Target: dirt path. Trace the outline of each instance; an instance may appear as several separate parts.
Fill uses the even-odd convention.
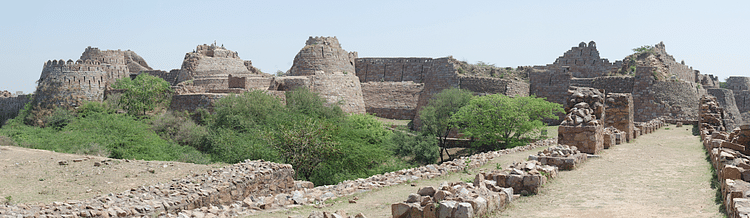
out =
[[[650,134],[639,137],[635,142],[616,146],[604,151],[599,159],[591,159],[577,170],[561,172],[558,178],[547,184],[538,195],[524,198],[512,203],[509,209],[493,217],[669,217],[721,217],[718,204],[714,203],[715,190],[710,188],[711,171],[698,137],[691,135],[690,126],[685,126],[676,129],[673,125]]]

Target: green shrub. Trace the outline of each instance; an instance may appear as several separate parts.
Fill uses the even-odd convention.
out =
[[[237,95],[232,95],[219,99],[214,105],[214,114],[209,120],[208,125],[212,128],[227,128],[242,132],[249,132],[256,128],[262,128],[266,126],[274,126],[279,119],[275,119],[279,113],[285,113],[285,108],[278,98],[267,94],[262,91],[257,90]]]
[[[202,145],[199,149],[210,156],[212,161],[230,163],[237,163],[247,159],[256,160],[260,159],[268,161],[279,162],[280,159],[277,151],[271,147],[265,137],[268,133],[257,130],[250,132],[240,132],[225,128],[221,128],[212,130]]]
[[[61,129],[67,125],[72,121],[76,119],[77,115],[73,112],[69,110],[62,108],[55,108],[54,112],[49,116],[44,118],[44,123],[45,123],[47,127],[57,129],[55,130],[59,130]]]
[[[285,93],[286,101],[287,105],[286,106],[290,111],[306,115],[314,118],[327,119],[336,119],[344,117],[346,115],[337,104],[327,105],[326,100],[321,98],[317,93],[312,92],[305,88],[297,88],[293,91]]]
[[[431,135],[424,135],[412,136],[402,132],[398,131],[392,134],[389,146],[391,151],[397,156],[410,158],[415,163],[424,165],[431,164],[436,162],[440,154],[437,138]]]
[[[151,125],[151,129],[163,139],[174,142],[180,145],[192,146],[193,147],[198,148],[208,135],[208,131],[206,127],[198,125],[189,118],[187,114],[182,114],[170,111],[165,113],[157,115],[147,121]]]

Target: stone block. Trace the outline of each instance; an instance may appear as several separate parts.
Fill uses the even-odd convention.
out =
[[[603,126],[599,125],[595,126],[564,126],[562,125],[558,127],[558,143],[571,146],[575,146],[582,152],[591,154],[595,154],[604,149],[604,145]]]

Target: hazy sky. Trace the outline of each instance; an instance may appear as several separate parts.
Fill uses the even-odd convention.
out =
[[[731,75],[749,75],[750,45],[750,1],[463,1],[206,1],[152,1],[12,1],[4,3],[0,19],[0,90],[33,92],[44,62],[51,59],[77,60],[88,45],[105,50],[132,50],[144,58],[152,68],[166,71],[179,68],[185,54],[200,44],[216,43],[239,53],[240,57],[267,73],[289,70],[296,54],[309,36],[336,36],[345,50],[358,52],[360,57],[439,57],[450,56],[473,63],[482,61],[501,66],[547,65],[579,42],[595,41],[601,55],[611,61],[622,59],[636,47],[664,42],[668,53],[705,74],[714,74],[722,80]]]

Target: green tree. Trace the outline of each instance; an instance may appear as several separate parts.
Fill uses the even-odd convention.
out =
[[[541,98],[537,98],[533,96],[512,98],[499,94],[494,94],[474,98],[464,107],[451,117],[452,122],[463,128],[463,133],[475,140],[474,145],[481,151],[502,149],[517,146],[521,141],[521,136],[534,130],[540,129],[545,125],[541,120],[545,118],[555,118],[555,113],[564,112],[560,104],[548,102]]]
[[[300,87],[293,90],[293,91],[285,93],[287,108],[294,112],[296,112],[315,118],[329,119],[342,118],[346,115],[337,104],[327,105],[326,100],[320,97],[318,93],[312,92],[305,88]]]
[[[169,83],[162,79],[145,73],[141,73],[133,80],[127,77],[116,81],[112,87],[116,89],[125,89],[125,91],[120,98],[118,104],[133,115],[145,115],[146,112],[154,109],[158,106],[170,102],[172,90]]]
[[[447,151],[446,144],[446,140],[455,125],[450,118],[454,114],[459,111],[460,108],[468,104],[474,94],[471,91],[454,88],[450,88],[442,91],[434,96],[434,98],[430,100],[427,106],[423,107],[419,114],[422,125],[420,129],[423,135],[432,135],[438,137],[438,146],[442,149],[438,152],[440,153],[444,152],[450,156]],[[442,155],[440,155],[442,161]]]
[[[331,123],[316,119],[307,118],[293,124],[281,126],[281,128],[273,133],[270,141],[272,145],[279,153],[284,162],[292,165],[297,173],[298,179],[307,179],[313,174],[315,169],[320,163],[338,156],[342,153],[337,148],[338,143],[334,138],[334,134],[338,131],[336,126]]]

